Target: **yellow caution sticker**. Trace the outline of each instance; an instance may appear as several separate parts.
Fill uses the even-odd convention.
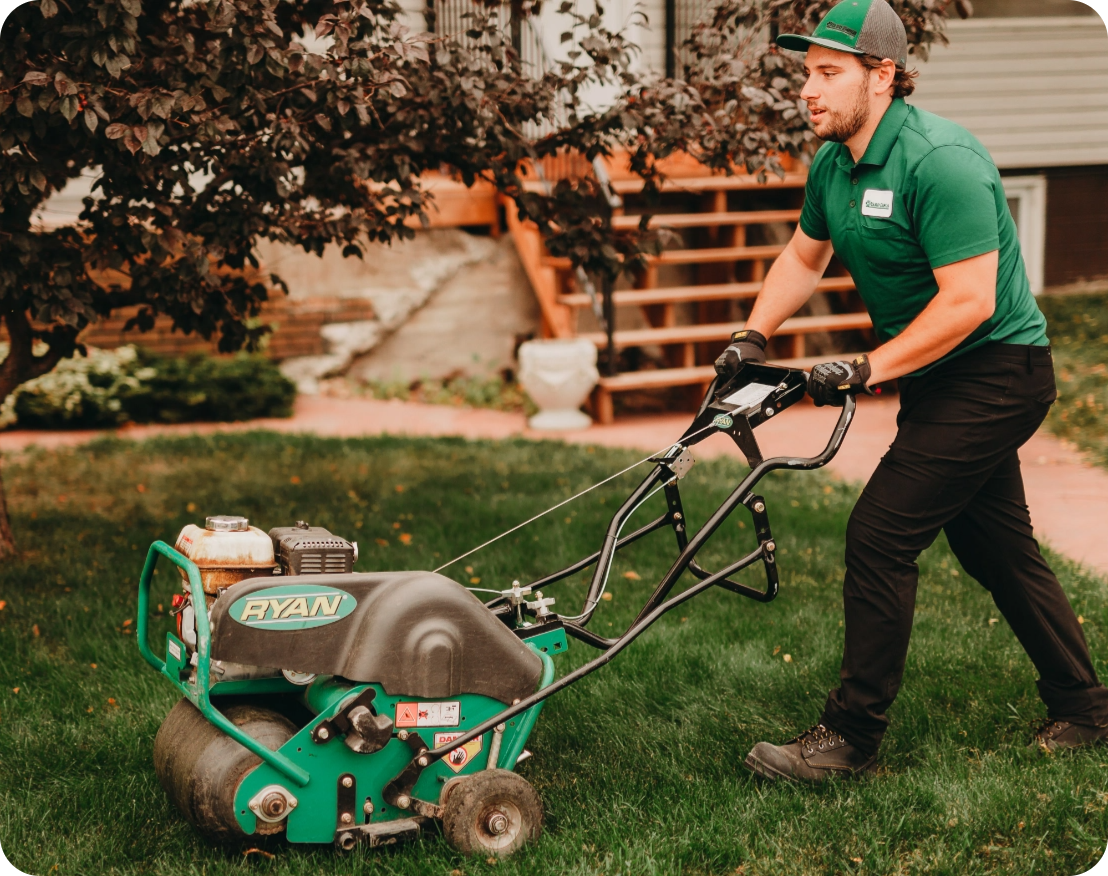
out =
[[[455,773],[460,772],[482,749],[483,737],[478,737],[451,751],[443,760]],[[434,747],[439,748],[462,736],[463,732],[441,732],[434,734]]]

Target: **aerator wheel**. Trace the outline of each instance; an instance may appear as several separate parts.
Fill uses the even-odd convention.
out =
[[[538,794],[525,779],[507,770],[494,769],[475,773],[459,780],[450,788],[443,805],[443,832],[450,845],[466,854],[488,854],[506,857],[539,836],[543,817],[542,803]]]
[[[262,761],[258,757],[210,723],[189,700],[181,699],[173,708],[159,729],[154,745],[154,761],[156,774],[169,799],[195,827],[208,836],[221,841],[233,841],[246,837],[235,817],[235,794],[244,775]],[[222,710],[227,718],[270,749],[277,750],[295,734],[297,728],[286,718],[272,710],[250,705],[234,705]],[[284,829],[283,822],[268,824],[259,820],[255,834],[275,833]]]

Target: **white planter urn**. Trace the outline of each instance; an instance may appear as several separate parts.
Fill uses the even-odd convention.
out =
[[[596,345],[587,340],[579,339],[552,339],[527,341],[520,346],[518,353],[520,383],[531,398],[540,407],[540,412],[529,419],[529,425],[535,430],[567,430],[588,428],[592,422],[591,418],[579,410],[598,380]]]

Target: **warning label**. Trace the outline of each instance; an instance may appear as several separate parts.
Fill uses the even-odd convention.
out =
[[[460,722],[460,701],[422,703],[420,702],[400,702],[395,705],[395,726],[399,728],[410,727],[431,727],[458,726]]]
[[[459,772],[482,750],[482,737],[477,737],[464,745],[452,750],[443,760],[455,773]],[[438,748],[449,743],[463,735],[461,732],[434,733],[434,747]]]

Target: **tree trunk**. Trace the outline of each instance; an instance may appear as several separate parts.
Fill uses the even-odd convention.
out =
[[[0,475],[0,560],[10,558],[16,554],[16,548],[10,522],[6,500],[6,495],[2,475]]]

